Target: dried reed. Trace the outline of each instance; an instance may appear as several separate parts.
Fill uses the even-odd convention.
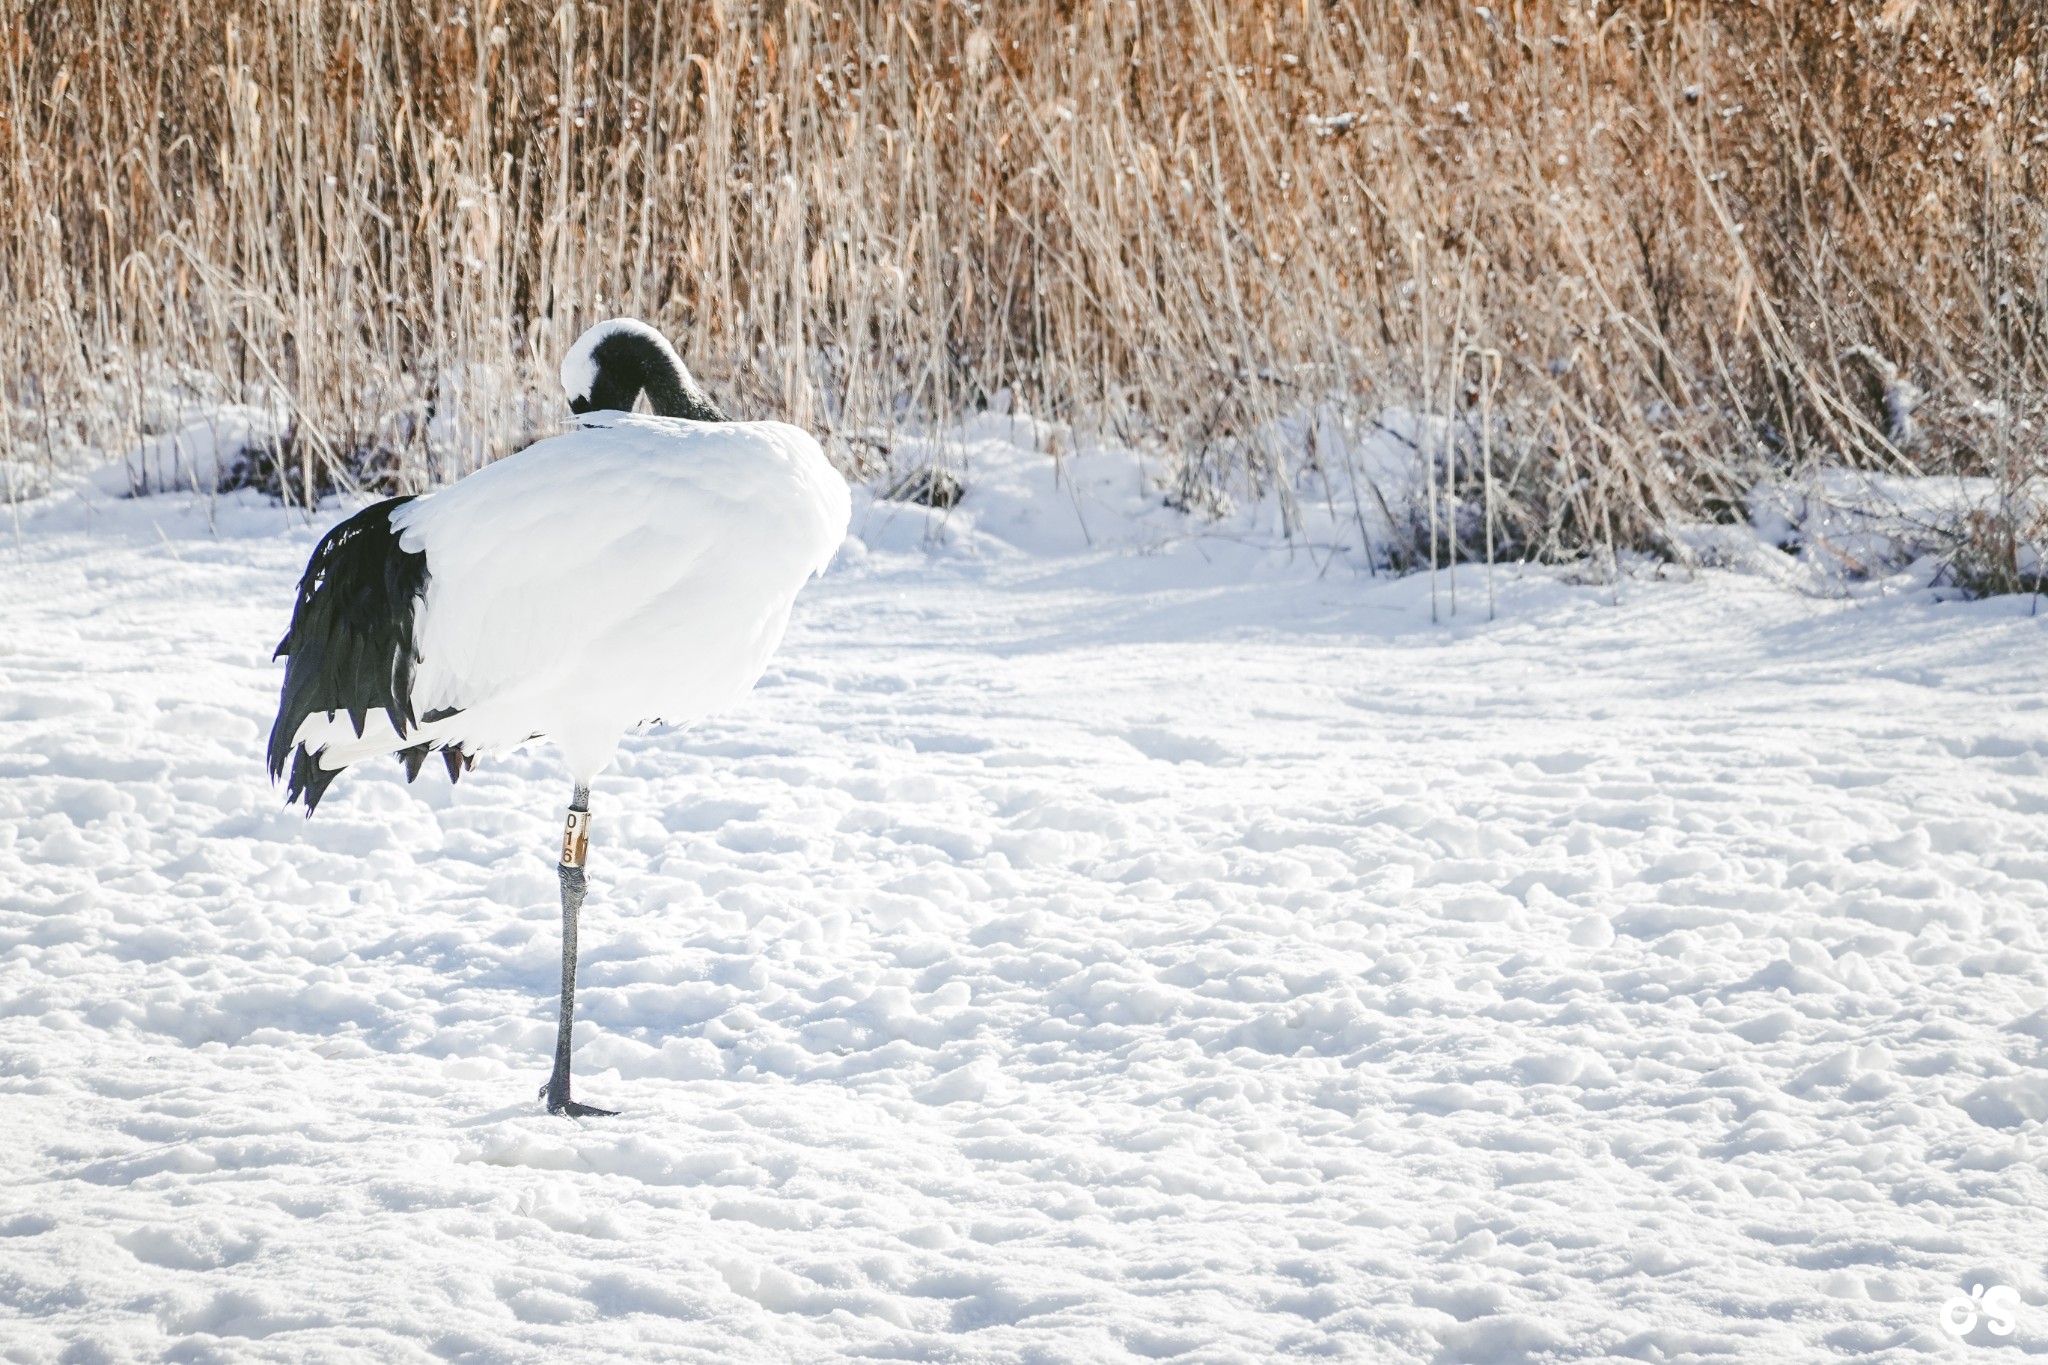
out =
[[[166,423],[176,403],[247,402],[287,414],[269,475],[295,501],[338,483],[407,489],[454,477],[553,428],[552,361],[585,323],[621,311],[656,320],[739,411],[807,423],[864,473],[887,459],[895,431],[998,401],[1161,451],[1178,501],[1205,510],[1249,494],[1290,500],[1327,451],[1288,438],[1311,408],[1360,424],[1390,406],[1438,417],[1427,540],[1385,547],[1397,565],[1475,553],[1570,558],[1674,547],[1671,526],[1733,509],[1751,483],[1835,463],[1990,474],[2009,513],[1985,534],[1990,576],[2017,580],[2048,419],[2048,226],[2039,181],[2048,161],[2047,21],[2029,0],[1710,3],[1705,0],[1337,0],[1069,2],[622,0],[610,5],[503,0],[0,0],[0,458],[52,467]]]

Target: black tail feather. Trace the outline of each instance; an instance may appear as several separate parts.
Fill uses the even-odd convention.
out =
[[[409,784],[416,779],[430,750],[430,745],[420,744],[401,750],[397,755],[406,773],[406,777]]]
[[[397,756],[405,769],[408,783],[413,782],[421,771],[428,756],[438,750],[444,760],[451,783],[458,782],[462,774],[475,768],[475,756],[466,752],[458,745],[438,746],[432,742],[425,742],[397,751]]]
[[[302,797],[309,819],[327,788],[342,769],[320,767],[317,754],[309,754],[301,746],[293,756],[286,803]]]
[[[275,652],[289,661],[266,757],[273,782],[290,770],[286,802],[302,798],[309,817],[339,769],[326,769],[294,742],[300,728],[311,714],[345,712],[360,737],[372,711],[384,710],[402,735],[417,724],[410,695],[417,657],[413,624],[429,578],[425,554],[403,551],[390,515],[410,498],[400,497],[377,503],[335,526],[317,545],[300,582],[291,625]]]

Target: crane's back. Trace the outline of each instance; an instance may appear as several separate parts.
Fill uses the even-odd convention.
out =
[[[536,444],[392,515],[405,549],[426,552],[430,579],[414,636],[420,657],[413,693],[419,713],[460,707],[488,747],[510,747],[540,731],[561,744],[574,766],[607,761],[621,731],[645,720],[687,725],[750,689],[781,637],[794,596],[808,578],[825,567],[843,540],[851,507],[845,484],[807,433],[781,423],[704,424],[608,413],[569,433]]]

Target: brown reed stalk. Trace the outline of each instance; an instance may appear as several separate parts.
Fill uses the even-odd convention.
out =
[[[1360,430],[1384,407],[1452,418],[1439,517],[1479,506],[1503,556],[1562,557],[1634,547],[1683,556],[1673,525],[1732,513],[1751,484],[1829,465],[1989,474],[1999,480],[2008,554],[2048,459],[2047,17],[2028,0],[1721,4],[1650,0],[1315,0],[958,3],[854,0],[472,0],[0,0],[0,458],[57,470],[210,403],[249,402],[282,415],[275,486],[297,502],[341,484],[406,490],[453,478],[555,427],[554,360],[583,325],[622,310],[649,316],[738,411],[811,425],[852,469],[886,464],[905,425],[931,430],[1005,391],[1038,416],[1156,449],[1175,499],[1196,510],[1276,495],[1291,530],[1305,452],[1286,444],[1287,419],[1323,406]],[[1420,526],[1396,563],[1439,557],[1437,535]],[[1465,376],[1467,351],[1500,357],[1481,385]]]

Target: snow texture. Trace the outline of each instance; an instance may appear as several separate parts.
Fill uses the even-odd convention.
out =
[[[2023,599],[1941,604],[1919,590],[1821,601],[1731,573],[1597,588],[1503,572],[1491,625],[1476,569],[1459,573],[1460,615],[1430,626],[1428,575],[1390,581],[1177,521],[1127,460],[1044,457],[977,436],[958,450],[969,494],[952,512],[864,501],[834,569],[804,592],[778,662],[744,703],[693,730],[632,736],[597,787],[576,1066],[588,1098],[627,1112],[581,1125],[539,1112],[554,1021],[557,911],[551,861],[567,771],[546,747],[483,764],[456,789],[382,764],[345,775],[311,824],[282,808],[260,759],[281,670],[269,658],[316,527],[248,494],[109,502],[73,491],[28,506],[0,573],[0,1346],[7,1360],[1355,1361],[1997,1359],[2048,1352],[2048,924],[2046,627]],[[1943,1301],[1994,1282],[2019,1292],[2015,1335],[1945,1335]]]
[[[2003,505],[1996,481],[1982,477],[1892,475],[1845,469],[1821,469],[1802,481],[1761,485],[1750,493],[1750,526],[1761,543],[1790,551],[1815,585],[1825,589],[1851,581],[1890,576],[1909,570],[1924,581],[1940,581],[1943,567],[1965,553],[1970,540],[2000,523],[2017,524],[2022,534],[2015,548],[2017,572],[2030,579],[2042,571],[2037,547],[2027,541],[2028,528],[2041,525],[2041,510],[2032,494],[2021,490]]]
[[[146,437],[122,456],[93,472],[90,483],[100,494],[110,497],[143,496],[180,491],[213,492],[232,481],[248,450],[277,440],[278,423],[259,409],[243,406],[224,406],[185,416],[175,430]]]

